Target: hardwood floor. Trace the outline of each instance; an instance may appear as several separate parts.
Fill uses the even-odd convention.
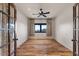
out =
[[[27,41],[17,49],[17,56],[72,56],[72,52],[70,51],[68,51],[70,50],[66,48],[53,39],[30,39]]]

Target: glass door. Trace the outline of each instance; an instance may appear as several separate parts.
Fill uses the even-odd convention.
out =
[[[14,5],[10,3],[9,6],[9,12],[10,16],[8,22],[9,20],[9,25],[8,26],[10,30],[9,31],[9,36],[10,48],[10,55],[16,55],[16,42],[17,38],[16,40],[15,27],[16,15],[16,10]]]
[[[8,16],[7,15],[8,11],[7,13],[8,4],[0,4],[0,55],[5,56],[9,55],[8,54],[8,34],[7,36],[8,32]],[[5,7],[6,7],[6,8],[5,9]],[[4,10],[5,10],[5,11],[4,12]]]
[[[73,43],[73,56],[79,56],[79,4],[75,4],[73,7],[73,41],[72,39]]]
[[[16,15],[16,11],[15,6],[11,3],[3,3],[1,4],[0,2],[0,55],[5,56],[17,55],[16,54],[16,42],[17,38],[16,40],[15,29],[15,25]]]

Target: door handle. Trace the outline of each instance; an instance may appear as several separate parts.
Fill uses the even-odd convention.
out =
[[[14,38],[13,40],[18,40],[18,38]]]
[[[72,39],[72,41],[78,41],[73,39]]]

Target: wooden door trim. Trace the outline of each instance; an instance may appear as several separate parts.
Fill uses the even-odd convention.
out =
[[[78,31],[78,57],[79,55],[79,29]],[[78,5],[78,30],[79,28],[79,3]]]
[[[72,39],[73,43],[73,56],[76,56],[76,29],[75,31],[76,27],[76,17],[75,19],[76,15],[76,6],[73,6],[73,41]]]
[[[10,38],[9,29],[8,32],[8,56],[10,56]],[[8,15],[11,15],[10,14],[10,4],[8,2]],[[9,25],[10,21],[10,17],[8,16],[8,30],[10,27],[10,23]]]
[[[15,34],[15,28],[16,16],[16,8],[14,4],[12,3],[8,3],[8,16],[9,14],[8,19],[8,28],[9,30],[10,28],[10,16],[11,18],[10,13],[10,6],[14,8],[14,32]],[[8,46],[8,56],[10,56],[11,55],[10,46],[11,45],[10,40],[10,33],[8,29],[8,42],[9,43]],[[14,55],[15,57],[16,55],[16,39],[14,34]]]

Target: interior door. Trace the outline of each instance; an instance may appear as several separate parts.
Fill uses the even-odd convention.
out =
[[[12,55],[16,56],[16,39],[17,41],[16,37],[15,28],[16,16],[16,10],[14,5],[10,3],[9,4],[9,14],[10,16],[8,20],[9,25],[8,26],[10,30],[9,31],[9,35],[8,33],[9,37],[10,47],[9,45],[10,48],[10,55]]]
[[[75,4],[73,7],[73,41],[72,39],[73,43],[73,56],[79,56],[79,4]]]
[[[1,4],[0,2],[0,55],[5,56],[17,55],[16,54],[16,39],[15,28],[16,14],[16,10],[14,5],[10,3],[3,3]]]
[[[5,56],[9,55],[8,54],[8,12],[7,7],[8,9],[8,4],[0,4],[0,55]]]

